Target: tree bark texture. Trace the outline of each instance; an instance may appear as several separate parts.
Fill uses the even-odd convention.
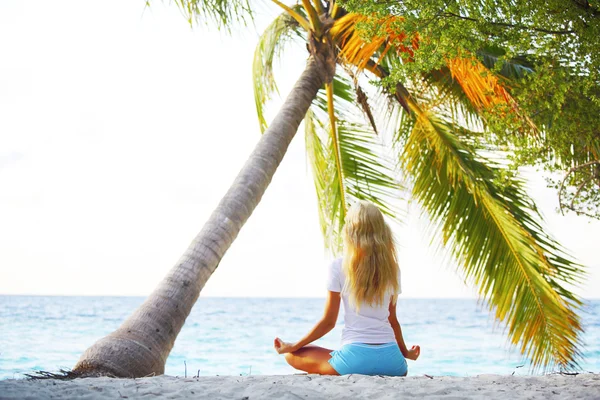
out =
[[[305,69],[270,126],[265,132],[230,188],[182,257],[145,301],[117,330],[98,341],[85,351],[75,366],[73,371],[83,376],[113,375],[119,377],[140,377],[163,374],[166,361],[178,334],[205,284],[261,199],[310,105],[322,85],[332,77],[332,54],[318,54],[309,58]]]

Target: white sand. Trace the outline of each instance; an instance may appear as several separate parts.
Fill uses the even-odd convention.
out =
[[[600,374],[584,374],[569,376],[556,374],[543,376],[516,376],[482,375],[475,377],[416,377],[398,378],[355,375],[332,377],[309,375],[179,378],[169,376],[135,379],[91,378],[68,381],[46,380],[37,381],[23,380],[0,380],[0,399],[93,399],[152,398],[181,399],[192,398],[249,400],[270,398],[275,399],[340,399],[357,398],[380,399],[416,398],[451,399],[600,399]]]

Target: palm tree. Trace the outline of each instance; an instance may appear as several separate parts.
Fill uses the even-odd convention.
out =
[[[362,86],[362,75],[386,82],[393,63],[409,62],[419,37],[407,38],[396,26],[402,19],[393,16],[375,21],[380,28],[366,40],[358,27],[374,18],[345,12],[335,1],[305,0],[293,7],[271,0],[285,10],[263,33],[256,50],[254,65],[255,96],[259,120],[264,133],[236,180],[184,255],[142,305],[120,327],[84,352],[73,371],[81,375],[108,375],[135,377],[164,373],[164,365],[175,340],[201,290],[261,198],[301,122],[304,118],[307,150],[312,166],[322,228],[326,243],[334,252],[339,251],[339,238],[348,202],[363,198],[375,203],[392,218],[399,218],[395,200],[408,193],[421,204],[451,255],[463,266],[466,276],[477,286],[498,320],[506,322],[512,343],[519,344],[534,366],[574,366],[578,362],[581,326],[576,312],[581,303],[564,285],[578,281],[582,268],[567,258],[558,244],[543,230],[533,202],[526,195],[519,180],[506,178],[502,168],[486,159],[478,149],[487,142],[486,112],[503,112],[526,121],[495,74],[481,75],[487,68],[472,55],[450,59],[446,67],[392,86],[382,86],[378,98],[386,112],[374,112]],[[306,41],[309,54],[306,67],[271,124],[267,126],[263,107],[276,88],[272,62],[289,39]],[[224,25],[252,14],[247,1],[178,1],[190,20],[200,16],[214,17]],[[393,133],[386,143],[377,126],[387,126]],[[393,157],[381,157],[381,144],[387,144]],[[398,180],[394,165],[398,163],[403,174],[403,185]],[[493,54],[483,51],[483,60],[494,63]]]

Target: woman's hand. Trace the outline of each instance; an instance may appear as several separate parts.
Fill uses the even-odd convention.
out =
[[[411,349],[407,350],[407,353],[406,358],[414,361],[415,359],[416,361],[420,354],[420,346],[418,345],[414,346],[412,346]]]
[[[276,351],[280,354],[288,353],[293,352],[297,350],[296,346],[290,343],[283,342],[280,338],[275,338],[274,341],[274,347]]]

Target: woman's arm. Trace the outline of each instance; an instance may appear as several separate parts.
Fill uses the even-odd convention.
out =
[[[328,291],[328,295],[326,301],[324,313],[323,317],[317,323],[306,336],[294,344],[286,343],[277,338],[275,340],[275,348],[280,354],[297,351],[297,350],[318,339],[319,339],[329,332],[335,327],[339,311],[341,298],[340,293]]]
[[[397,295],[393,295],[389,305],[389,317],[388,319],[393,329],[395,337],[401,352],[405,358],[415,360],[419,357],[420,353],[420,346],[412,346],[410,350],[407,348],[403,338],[401,327],[396,314],[396,305]]]

